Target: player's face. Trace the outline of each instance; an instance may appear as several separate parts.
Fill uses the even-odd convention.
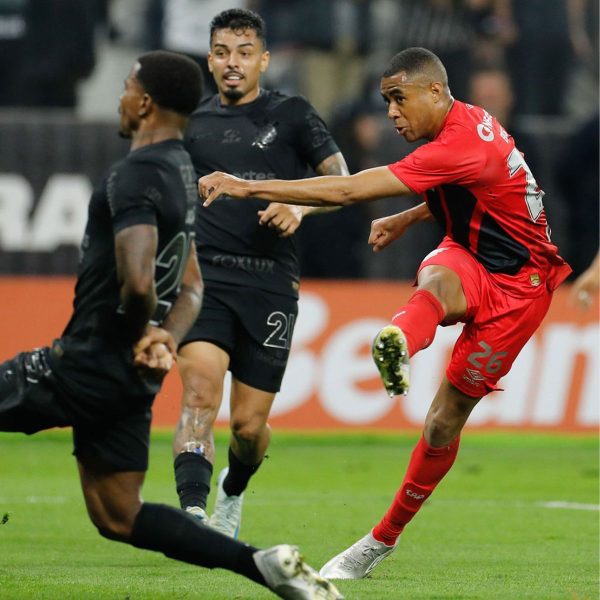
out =
[[[260,75],[266,70],[269,60],[269,53],[264,50],[262,42],[257,36],[255,30],[251,29],[239,30],[221,29],[214,32],[211,42],[211,47],[208,57],[208,67],[215,80],[223,104],[244,104],[252,101],[258,96]]]
[[[136,63],[131,70],[124,82],[124,89],[120,97],[119,107],[120,121],[120,128],[119,133],[122,137],[131,138],[134,132],[138,129],[140,121],[140,112],[143,108],[145,93],[137,77],[137,73],[142,65]]]
[[[425,81],[418,78],[410,79],[403,70],[398,73],[381,79],[380,91],[388,108],[388,116],[393,122],[398,134],[403,136],[409,143],[421,139],[433,139],[437,133],[438,103],[441,99],[440,91],[441,85]]]

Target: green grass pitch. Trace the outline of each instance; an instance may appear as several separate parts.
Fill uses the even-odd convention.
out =
[[[598,443],[595,436],[576,437],[524,434],[478,434],[466,432],[455,466],[402,536],[399,548],[365,580],[340,582],[339,586],[348,599],[372,600],[551,599],[578,600],[598,598],[599,531],[598,494]],[[68,432],[50,432],[30,437],[0,433],[0,598],[13,600],[74,599],[148,600],[155,599],[259,600],[273,597],[267,590],[223,570],[209,571],[167,559],[160,554],[146,552],[102,539],[88,521],[81,496]],[[261,547],[283,542],[298,543],[309,563],[317,567],[368,531],[385,511],[401,479],[417,434],[385,435],[287,434],[275,431],[267,459],[246,494],[241,538]],[[169,432],[154,433],[144,499],[175,504]],[[226,435],[217,436],[219,453],[215,475],[226,457]],[[563,507],[549,507],[550,502],[564,502]]]

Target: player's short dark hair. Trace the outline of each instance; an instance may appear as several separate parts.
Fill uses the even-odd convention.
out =
[[[199,65],[192,59],[182,54],[161,50],[155,50],[139,56],[138,61],[141,66],[136,75],[141,85],[159,107],[187,116],[195,110],[203,93],[203,77]]]
[[[401,71],[405,71],[409,75],[428,75],[446,84],[448,83],[446,70],[442,62],[437,55],[425,48],[419,47],[412,47],[404,50],[395,55],[389,62],[387,67],[383,74],[383,77],[390,77]]]
[[[235,8],[223,11],[215,16],[212,20],[210,26],[210,41],[212,41],[215,31],[222,29],[230,29],[234,31],[243,31],[249,29],[254,30],[258,39],[262,40],[263,48],[266,49],[266,24],[260,15],[253,11],[247,9]]]

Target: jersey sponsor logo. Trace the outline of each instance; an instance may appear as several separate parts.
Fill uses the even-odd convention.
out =
[[[264,149],[272,145],[275,141],[277,137],[277,131],[275,124],[267,123],[261,127],[258,132],[255,139],[252,142],[252,146]]]
[[[242,179],[247,180],[262,180],[275,179],[277,175],[273,172],[263,172],[250,170],[243,172],[234,172],[233,175]]]
[[[492,118],[490,114],[484,111],[483,122],[477,125],[477,132],[481,139],[486,142],[490,142],[494,140],[494,133],[492,127]]]
[[[270,259],[253,257],[239,255],[219,254],[212,257],[212,264],[223,268],[240,270],[248,272],[263,273],[274,274],[275,261]]]

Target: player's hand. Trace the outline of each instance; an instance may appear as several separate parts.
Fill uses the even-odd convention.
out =
[[[157,327],[151,327],[146,334],[135,344],[133,349],[134,359],[134,365],[143,371],[148,371],[157,376],[162,377],[170,370],[176,359],[177,348],[174,340],[171,334],[164,329]]]
[[[139,370],[143,373],[145,372],[158,378],[164,377],[171,369],[175,361],[166,344],[154,342],[142,353],[137,355],[134,359],[134,363]]]
[[[208,206],[221,195],[225,195],[236,198],[245,198],[248,194],[248,186],[246,181],[240,178],[221,172],[214,172],[198,179],[198,193],[203,202],[204,207]]]
[[[368,243],[373,246],[373,251],[378,252],[403,235],[413,221],[403,213],[398,214],[385,217],[378,219],[372,221],[370,234],[368,239]]]
[[[259,225],[266,225],[270,228],[276,229],[280,237],[288,237],[295,233],[302,221],[303,215],[303,209],[299,206],[282,204],[278,203],[270,203],[266,209],[258,211],[259,221]]]
[[[570,304],[582,310],[589,310],[598,294],[599,284],[599,275],[597,271],[597,267],[592,267],[580,275],[575,281],[572,286],[569,298]]]

